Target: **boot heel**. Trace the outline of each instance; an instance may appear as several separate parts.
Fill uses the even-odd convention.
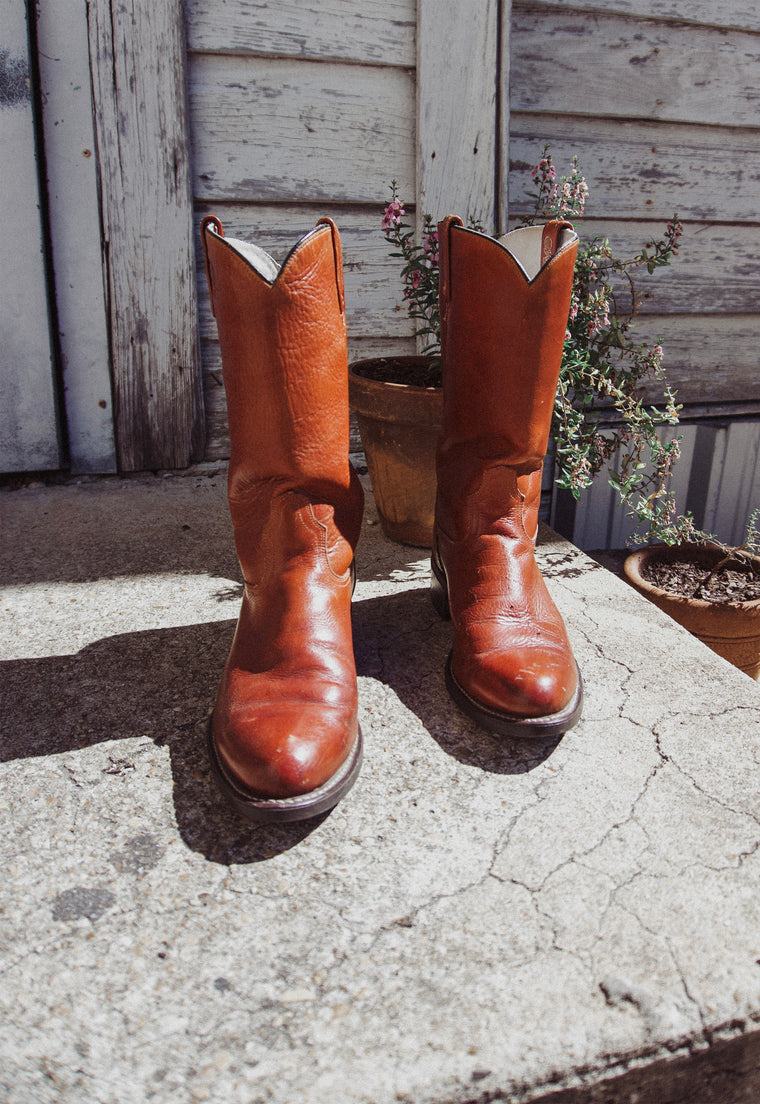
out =
[[[447,582],[443,569],[436,562],[434,554],[431,558],[431,570],[430,595],[432,603],[437,613],[444,619],[450,619],[450,613]]]

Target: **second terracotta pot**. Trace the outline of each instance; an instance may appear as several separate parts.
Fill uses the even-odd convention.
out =
[[[724,555],[721,551],[696,545],[654,545],[631,554],[625,559],[624,572],[627,580],[641,593],[714,651],[756,680],[760,678],[760,599],[744,602],[722,602],[678,596],[662,589],[649,582],[641,572],[647,561],[655,558],[676,559],[685,555],[704,566],[706,574]]]
[[[368,378],[361,374],[363,368],[382,366],[382,359],[354,362],[349,369],[349,404],[356,414],[378,513],[384,533],[392,540],[421,547],[432,547],[436,489],[435,454],[442,423],[443,398],[441,389],[416,386]],[[395,364],[407,362],[410,367],[424,363],[425,357],[393,357]]]

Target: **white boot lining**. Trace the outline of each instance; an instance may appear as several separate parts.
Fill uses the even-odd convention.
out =
[[[530,226],[513,230],[499,238],[498,242],[508,250],[520,267],[529,281],[533,280],[542,267],[541,259],[543,226]],[[576,232],[568,228],[563,228],[559,234],[556,252],[573,240]]]
[[[270,283],[274,283],[280,270],[280,265],[265,250],[260,247],[237,238],[227,237],[223,239],[238,252],[254,269],[257,273]]]
[[[532,226],[512,230],[498,239],[499,243],[509,251],[530,282],[541,269],[542,238],[543,226]],[[271,283],[275,281],[280,270],[280,266],[270,254],[260,247],[236,238],[228,237],[224,240],[245,258],[257,273]],[[558,236],[557,251],[569,243],[575,235],[571,229],[563,228]]]

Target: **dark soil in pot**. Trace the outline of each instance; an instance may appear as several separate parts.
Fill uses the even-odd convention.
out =
[[[709,545],[686,544],[678,546],[655,545],[630,554],[624,562],[624,576],[638,591],[718,654],[756,680],[760,677],[760,559],[739,560],[724,554],[722,549]]]
[[[389,357],[357,362],[353,366],[354,371],[365,378],[391,383],[428,388],[438,388],[442,386],[440,358],[414,357]]]
[[[744,602],[760,599],[760,569],[728,558],[724,564],[713,569],[684,555],[676,558],[658,558],[642,563],[641,574],[647,581],[671,594],[717,602]]]

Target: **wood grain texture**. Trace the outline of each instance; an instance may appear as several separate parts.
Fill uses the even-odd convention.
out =
[[[760,63],[760,41],[755,33],[649,20],[632,20],[620,15],[557,10],[538,10],[515,4],[512,16],[512,59],[511,98],[513,111],[537,110],[561,113],[733,126],[756,126],[760,91],[757,80]]]
[[[692,404],[728,403],[740,400],[744,403],[754,403],[760,413],[760,374],[758,370],[758,334],[760,330],[760,315],[671,315],[642,317],[636,324],[636,332],[644,340],[661,342],[665,352],[664,365],[668,379],[676,391],[678,402]],[[648,401],[653,400],[660,390],[656,384],[642,389]]]
[[[692,314],[751,313],[757,310],[760,288],[760,275],[757,259],[760,254],[760,226],[697,222],[687,222],[685,226],[679,254],[667,268],[658,269],[651,278],[645,273],[637,279],[641,314],[662,313]],[[591,241],[596,236],[608,239],[616,257],[633,257],[646,244],[663,236],[665,222],[643,221],[632,222],[584,218],[574,223],[582,241]],[[513,227],[519,223],[516,216],[512,221]]]
[[[754,0],[725,0],[719,3],[714,0],[583,0],[582,11],[589,12],[616,13],[639,19],[654,19],[754,31],[760,30],[760,9]],[[527,9],[542,10],[577,10],[582,7],[577,0],[531,0],[521,6]]]
[[[639,310],[643,314],[660,313],[709,315],[753,313],[757,311],[760,300],[760,273],[757,259],[760,254],[760,226],[697,222],[685,223],[680,252],[669,267],[657,270],[651,278],[645,274],[638,286],[642,293]],[[665,224],[644,222],[610,224],[594,220],[583,220],[577,228],[584,239],[598,234],[611,240],[616,255],[631,256],[646,243],[662,236]]]
[[[358,4],[353,0],[281,0],[275,3],[258,0],[243,0],[220,4],[218,0],[184,0],[188,48],[197,52],[255,54],[308,59],[329,59],[414,68],[416,52],[416,0],[387,0],[382,4]]]
[[[564,172],[576,152],[591,190],[586,216],[595,218],[668,220],[676,210],[682,218],[707,222],[757,223],[757,198],[760,193],[760,129],[707,127],[629,120],[564,118],[548,114],[513,113],[511,118],[509,200],[512,213],[531,209],[529,168],[537,162],[545,141],[549,141],[555,162]]]
[[[327,206],[227,205],[200,204],[196,213],[196,223],[207,213],[215,213],[221,219],[226,235],[249,241],[263,248],[280,263],[301,235],[308,232],[322,215],[329,215],[336,222],[341,236],[349,336],[353,338],[412,338],[414,328],[403,304],[399,261],[390,256],[390,250],[381,233],[382,205],[357,210]],[[193,237],[197,246],[198,298],[201,336],[204,340],[215,336],[217,329],[211,313],[198,229]]]
[[[116,471],[108,310],[103,277],[97,161],[92,155],[95,139],[90,86],[90,65],[86,8],[77,0],[37,0],[39,56],[52,255],[55,278],[56,310],[63,379],[63,398],[68,436],[69,463],[72,473]]]
[[[456,0],[420,0],[418,13],[417,114],[417,211],[431,213],[436,221],[450,212],[492,226],[499,197],[494,195],[497,176],[497,86],[499,78],[498,37],[498,0],[479,0],[474,4],[464,4]]]
[[[385,197],[386,182],[395,176],[406,196],[413,196],[415,176],[414,145],[415,121],[414,76],[404,69],[366,67],[275,58],[199,55],[191,59],[189,89],[195,197],[199,200],[227,200],[291,202],[381,202]]]
[[[4,171],[0,175],[0,201],[6,217],[0,248],[0,333],[0,471],[32,471],[58,468],[62,460],[59,446],[53,352],[50,339],[44,247],[41,220],[25,7],[12,0],[0,0],[0,142]]]
[[[191,214],[181,12],[179,0],[156,5],[149,0],[92,0],[90,7],[90,51],[96,104],[97,142],[110,307],[116,431],[119,468],[123,471],[183,467],[203,457],[203,421],[193,268]]]

